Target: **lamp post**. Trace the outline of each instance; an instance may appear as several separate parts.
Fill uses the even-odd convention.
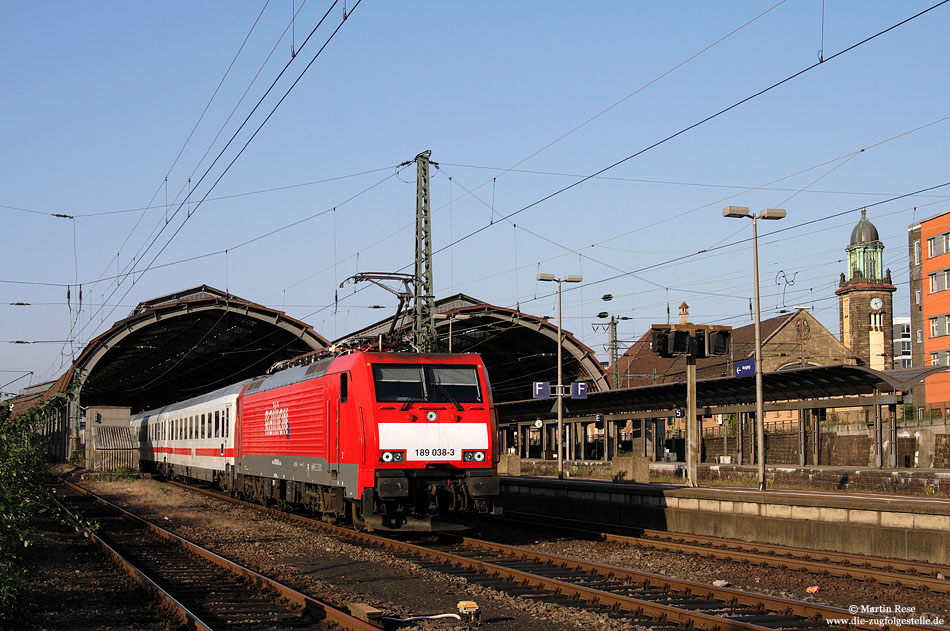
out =
[[[738,218],[751,218],[753,227],[754,311],[755,355],[756,419],[757,465],[760,492],[766,490],[763,398],[760,301],[758,256],[757,245],[757,219],[778,220],[786,217],[786,209],[765,209],[757,215],[752,214],[748,207],[730,206],[722,210],[723,217]]]
[[[557,438],[558,460],[558,478],[563,480],[564,474],[563,443],[563,395],[562,364],[562,346],[563,348],[561,317],[561,282],[578,283],[583,281],[583,277],[579,275],[568,275],[558,279],[554,274],[540,273],[536,276],[538,281],[557,282],[558,286],[557,293],[558,298],[557,331],[557,389],[556,393],[557,401]]]

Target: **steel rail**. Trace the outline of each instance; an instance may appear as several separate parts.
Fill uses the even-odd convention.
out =
[[[316,621],[325,622],[337,625],[349,631],[379,631],[379,627],[368,624],[328,604],[322,602],[202,547],[189,540],[174,534],[142,518],[90,491],[66,480],[61,480],[65,486],[94,500],[102,505],[120,513],[122,517],[141,525],[162,538],[180,546],[192,553],[241,577],[254,583],[266,586],[274,590],[283,598],[304,610]]]
[[[173,485],[353,540],[452,566],[465,568],[595,604],[609,606],[638,615],[645,615],[689,625],[696,628],[726,631],[775,629],[669,606],[586,587],[406,542],[360,532],[230,497],[215,491],[170,481]],[[792,614],[826,624],[828,620],[854,619],[854,615],[846,610],[828,606],[786,599],[705,584],[614,566],[593,563],[527,549],[447,534],[475,548],[524,559],[532,557],[539,562],[581,569],[609,578],[619,578],[647,584],[662,590],[676,589],[701,598],[714,598],[732,606],[740,605],[748,608],[785,615]],[[865,624],[848,626],[875,631],[896,630],[896,625],[884,625],[885,617],[862,613]],[[932,631],[946,627],[900,624],[901,631]]]
[[[243,506],[356,541],[436,563],[474,571],[521,585],[535,587],[553,594],[588,602],[595,605],[606,606],[640,616],[644,615],[659,620],[668,621],[698,629],[713,631],[775,631],[774,628],[736,621],[721,617],[612,593],[541,576],[527,572],[450,553],[419,545],[345,528],[226,496],[216,492],[171,481],[176,486]]]
[[[197,631],[212,631],[212,628],[202,621],[182,603],[159,585],[101,538],[89,529],[84,529],[83,534],[102,549],[110,559],[145,589],[164,603],[168,608],[187,628]],[[54,497],[53,502],[63,511],[70,516],[78,523],[78,517],[64,504]]]
[[[869,580],[888,585],[900,585],[931,590],[938,593],[950,593],[950,580],[938,576],[950,577],[950,567],[936,564],[783,546],[775,544],[763,544],[708,536],[643,529],[642,536],[635,536],[609,533],[576,526],[560,526],[557,522],[581,524],[578,520],[555,518],[533,514],[514,512],[496,520],[538,525],[532,518],[545,519],[544,526],[587,535],[605,541],[669,551],[676,551],[727,560],[738,561],[790,569],[800,569],[839,577]],[[512,514],[530,518],[525,521],[512,518]]]

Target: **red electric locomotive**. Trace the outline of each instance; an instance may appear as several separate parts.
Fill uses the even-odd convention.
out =
[[[312,364],[296,366],[244,383],[203,397],[221,406],[232,392],[236,413],[222,413],[221,440],[212,430],[209,412],[207,434],[187,431],[189,413],[201,401],[194,399],[136,416],[144,441],[141,458],[167,473],[217,481],[224,490],[260,501],[301,505],[322,513],[328,521],[352,520],[355,525],[372,529],[417,530],[444,529],[461,526],[464,513],[498,513],[496,422],[486,371],[480,357],[473,354],[427,354],[356,352],[317,359]],[[220,449],[195,449],[209,441],[220,444]],[[185,434],[175,418],[185,414]],[[171,431],[162,429],[162,422],[170,425]]]

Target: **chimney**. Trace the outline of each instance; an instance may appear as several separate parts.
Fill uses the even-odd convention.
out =
[[[688,306],[684,301],[679,307],[679,324],[684,325],[689,324],[689,317]]]

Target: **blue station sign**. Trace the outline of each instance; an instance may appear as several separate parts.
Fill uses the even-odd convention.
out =
[[[550,382],[533,382],[533,399],[546,399],[551,397],[551,386]]]
[[[743,377],[754,376],[756,370],[755,365],[755,359],[738,360],[735,364],[735,377]]]
[[[585,382],[572,382],[571,385],[571,399],[587,399],[588,388],[588,384]]]

